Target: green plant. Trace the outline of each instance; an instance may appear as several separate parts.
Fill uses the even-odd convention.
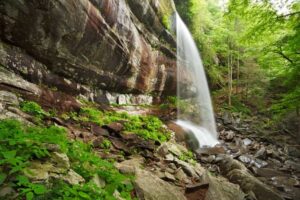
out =
[[[179,157],[180,160],[185,161],[194,161],[195,159],[195,157],[192,151],[187,151],[189,152],[183,152]]]
[[[66,131],[62,128],[54,126],[48,128],[42,127],[25,126],[16,120],[0,120],[0,184],[11,185],[18,193],[20,199],[79,199],[86,199],[107,200],[114,199],[113,194],[116,190],[119,191],[124,199],[131,199],[130,193],[133,188],[130,181],[131,177],[121,175],[111,162],[104,160],[94,153],[91,145],[78,141],[69,141],[66,135]],[[57,180],[50,180],[49,184],[43,183],[32,183],[27,177],[23,175],[23,170],[30,165],[31,161],[38,159],[48,159],[50,155],[45,144],[57,144],[60,150],[68,155],[71,163],[72,169],[86,179],[86,183],[79,185],[70,185],[64,182]],[[92,179],[96,174],[106,182],[105,188],[100,188],[93,184]]]
[[[22,111],[23,111],[34,116],[39,119],[43,119],[45,116],[49,116],[50,114],[42,109],[40,105],[39,106],[36,102],[30,101],[23,101],[20,105]]]
[[[162,16],[162,23],[167,30],[170,30],[171,28],[170,20],[170,16],[165,14]]]
[[[131,132],[136,134],[145,139],[148,139],[160,142],[163,142],[169,139],[171,133],[163,127],[163,123],[156,117],[152,116],[142,116],[128,115],[127,113],[107,112],[103,112],[91,107],[82,108],[79,114],[78,119],[82,121],[88,121],[96,123],[101,126],[109,123],[121,121],[125,121],[124,125],[125,131]]]
[[[104,139],[101,144],[100,147],[104,149],[110,149],[110,148],[112,144],[110,140],[106,139]]]

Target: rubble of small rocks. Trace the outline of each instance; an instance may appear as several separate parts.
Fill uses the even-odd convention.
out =
[[[259,133],[251,132],[249,121],[243,125],[246,131],[242,132],[238,127],[237,122],[228,116],[222,119],[222,121],[219,120],[219,137],[220,143],[217,147],[200,149],[197,152],[197,158],[203,166],[213,173],[220,174],[224,176],[234,183],[239,184],[245,193],[250,194],[252,199],[299,199],[300,195],[300,184],[299,180],[300,174],[299,154],[296,153],[299,149],[299,146],[286,144],[287,143],[274,143],[263,137],[258,137]]]

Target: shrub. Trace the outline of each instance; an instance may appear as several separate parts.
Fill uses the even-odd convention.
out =
[[[23,101],[20,106],[22,111],[32,115],[39,119],[43,119],[45,116],[49,116],[50,115],[49,113],[44,111],[41,107],[41,106],[36,103],[37,102],[29,101]]]
[[[126,121],[124,124],[125,130],[136,134],[145,139],[154,140],[154,141],[163,142],[169,139],[171,133],[164,128],[163,129],[163,124],[157,117],[151,116],[142,116],[128,115],[127,113],[107,112],[103,112],[91,107],[85,107],[87,108],[82,108],[78,118],[84,121],[88,121],[96,123],[101,126],[107,124],[114,122],[122,121]]]

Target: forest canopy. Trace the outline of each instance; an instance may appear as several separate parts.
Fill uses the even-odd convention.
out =
[[[243,0],[233,0],[220,2],[215,0],[191,0],[185,1],[175,0],[177,9],[189,27],[200,51],[210,82],[216,104],[224,106],[221,107],[246,113],[250,110],[263,113],[267,113],[275,119],[279,119],[289,112],[296,112],[299,116],[300,95],[300,1],[289,1],[282,5],[279,1],[263,0],[265,1]]]

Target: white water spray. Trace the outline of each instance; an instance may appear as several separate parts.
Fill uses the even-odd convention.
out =
[[[176,24],[177,46],[177,95],[178,99],[186,99],[187,87],[184,83],[184,76],[183,71],[188,71],[191,84],[189,87],[193,94],[193,98],[195,107],[194,113],[201,116],[194,117],[186,113],[178,107],[178,119],[177,124],[186,130],[192,133],[198,141],[200,147],[209,146],[215,146],[218,142],[217,138],[218,138],[214,116],[214,112],[212,106],[210,94],[206,77],[201,58],[195,43],[190,32],[178,14],[176,12]]]

